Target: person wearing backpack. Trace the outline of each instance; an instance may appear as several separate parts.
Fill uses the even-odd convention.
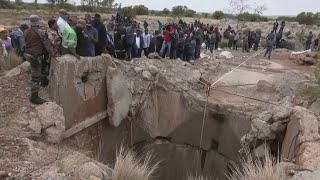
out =
[[[15,31],[11,32],[10,35],[12,41],[13,47],[14,47],[16,52],[18,56],[23,57],[24,61],[26,59],[23,56],[23,52],[24,54],[26,44],[25,43],[24,34],[23,36],[24,31],[28,29],[30,27],[26,24],[21,24],[19,28]]]

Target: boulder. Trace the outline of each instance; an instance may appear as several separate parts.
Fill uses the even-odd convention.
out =
[[[159,69],[155,66],[154,65],[150,65],[148,69],[150,73],[154,76],[155,75],[158,73],[159,73]]]
[[[28,72],[26,71],[30,70],[30,63],[27,61],[24,62],[16,67],[8,71],[5,75],[5,77],[10,77],[18,75],[21,73]]]
[[[273,58],[281,60],[284,60],[289,59],[290,54],[289,50],[284,48],[279,48],[281,49],[275,49],[273,55],[272,54]]]
[[[255,118],[265,122],[271,123],[273,117],[272,113],[269,112],[269,111],[265,111],[261,113],[256,117],[258,118]]]
[[[123,120],[127,117],[132,100],[132,95],[130,91],[129,92],[128,82],[119,68],[117,68],[109,67],[107,72],[106,79],[106,83],[108,88],[107,95],[108,101],[107,108],[107,112],[109,117],[109,121],[113,126],[118,127]]]
[[[299,154],[296,159],[296,164],[300,166],[301,168],[306,169],[312,170],[318,167],[320,167],[320,143],[318,142],[305,142],[301,144],[301,145],[298,149],[297,154]]]
[[[142,75],[145,80],[151,80],[152,78],[152,74],[148,71],[144,71],[143,70]]]
[[[45,128],[44,133],[45,137],[48,142],[53,143],[59,143],[62,139],[62,135],[64,131],[64,130],[59,129],[59,128],[54,127],[50,127],[46,129]]]
[[[309,108],[309,110],[315,113],[316,114],[320,114],[320,99],[319,99],[312,104],[311,105]]]
[[[49,172],[45,172],[41,177],[46,180],[65,180],[67,179],[65,174],[63,173],[59,173],[56,171],[47,171]]]
[[[220,57],[221,56],[225,58],[229,59],[234,57],[231,52],[227,51],[224,51],[220,53]]]
[[[147,57],[150,59],[160,59],[162,58],[158,55],[160,54],[154,53],[149,53]]]
[[[58,128],[63,130],[65,129],[64,125],[65,123],[65,119],[63,114],[63,110],[60,106],[53,102],[48,102],[36,107],[37,108],[35,108],[39,118],[40,122],[42,126],[42,129],[45,129],[51,126],[58,127]]]
[[[255,131],[257,135],[256,138],[262,140],[271,140],[275,139],[276,135],[271,131],[271,127],[268,123],[258,119],[256,119],[252,121],[253,130]]]
[[[31,122],[30,121],[28,127],[33,133],[40,134],[41,134],[42,126],[40,122],[36,119],[32,119]]]
[[[272,93],[276,91],[276,88],[273,86],[274,85],[264,80],[260,80],[257,84],[257,91],[260,92]]]
[[[288,180],[316,180],[320,179],[320,168],[317,169],[313,170],[315,171],[302,171],[297,173],[292,177]]]

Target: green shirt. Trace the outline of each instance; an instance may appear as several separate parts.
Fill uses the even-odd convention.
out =
[[[76,48],[77,44],[77,37],[76,32],[72,29],[74,28],[69,27],[65,27],[65,28],[62,34],[62,46],[65,48]]]

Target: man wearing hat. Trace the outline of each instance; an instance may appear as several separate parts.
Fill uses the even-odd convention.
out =
[[[69,16],[66,10],[62,9],[60,10],[59,11],[59,16],[60,16],[57,21],[58,27],[59,27],[58,29],[58,33],[61,38],[62,36],[62,35],[64,31],[64,30],[66,27],[70,27],[70,26],[67,21],[68,21],[69,17]]]
[[[46,35],[45,36],[45,32],[40,29],[40,20],[39,16],[35,15],[31,15],[29,19],[30,23],[30,28],[26,30],[25,30],[24,34],[25,42],[26,43],[24,57],[30,62],[31,66],[31,95],[30,102],[34,104],[42,104],[46,102],[48,102],[47,101],[39,97],[38,94],[40,88],[40,84],[42,80],[42,85],[46,78],[45,74],[41,71],[47,68],[45,68],[41,67],[45,65],[44,60],[44,55],[48,53],[53,57],[54,57],[53,52],[51,48],[50,43]]]
[[[92,24],[91,19],[87,19],[86,22],[86,27],[84,31],[84,35],[85,33],[88,37],[88,55],[92,57],[96,56],[95,55],[95,44],[98,43],[98,32],[93,26],[92,28],[91,22]]]
[[[24,23],[25,24],[21,24],[19,28],[15,31],[11,32],[10,35],[12,42],[13,45],[18,56],[23,57],[23,54],[25,50],[25,43],[24,34],[23,36],[24,31],[28,29],[29,27],[28,25]]]

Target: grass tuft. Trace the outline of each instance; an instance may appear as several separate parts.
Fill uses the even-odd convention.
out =
[[[279,159],[272,157],[269,151],[267,150],[266,150],[264,159],[260,159],[251,154],[248,149],[245,149],[245,154],[241,159],[240,165],[236,166],[238,165],[231,166],[231,173],[227,174],[228,179],[231,180],[280,180],[280,170],[276,165],[279,161]]]
[[[152,177],[153,173],[157,170],[159,163],[160,162],[153,164],[151,162],[153,158],[152,154],[150,153],[146,153],[148,154],[144,157],[146,158],[138,157],[133,151],[125,149],[122,145],[118,153],[117,151],[116,161],[112,174],[112,180],[150,180]]]
[[[4,70],[6,71],[10,70],[14,68],[22,63],[22,59],[14,52],[9,52],[8,57],[0,57],[0,70]]]

